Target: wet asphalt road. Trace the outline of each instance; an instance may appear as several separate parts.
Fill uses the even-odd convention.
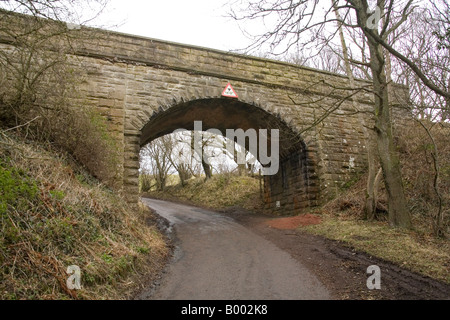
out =
[[[171,231],[175,238],[176,247],[173,259],[168,266],[159,285],[155,288],[149,289],[141,295],[140,299],[171,300],[298,300],[331,299],[330,294],[314,275],[303,265],[277,246],[246,228],[231,218],[218,213],[194,207],[158,200],[147,199],[141,200],[169,222]]]

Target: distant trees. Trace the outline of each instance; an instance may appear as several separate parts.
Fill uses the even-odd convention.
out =
[[[141,171],[141,186],[142,191],[147,191],[153,188],[161,191],[164,190],[168,177],[172,174],[177,174],[182,185],[185,185],[190,178],[204,176],[205,180],[210,179],[214,173],[246,175],[257,172],[258,168],[258,161],[242,146],[235,144],[235,150],[232,154],[227,148],[227,141],[225,137],[211,134],[206,132],[197,132],[185,131],[179,132],[156,139],[142,148],[140,153]],[[238,164],[238,155],[241,151],[246,160],[246,164]],[[194,139],[194,135],[197,135],[197,139]],[[195,143],[199,144],[196,148]]]

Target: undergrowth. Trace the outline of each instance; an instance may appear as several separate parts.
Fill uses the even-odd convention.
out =
[[[308,231],[343,243],[416,272],[450,283],[450,212],[449,208],[450,198],[450,147],[448,140],[450,133],[450,127],[437,125],[432,130],[439,154],[439,178],[437,186],[442,198],[443,228],[447,231],[445,237],[436,237],[433,227],[439,207],[438,196],[433,184],[435,173],[431,153],[433,148],[426,134],[420,126],[412,124],[400,131],[396,140],[402,166],[402,170],[408,206],[412,216],[412,230],[404,230],[389,227],[387,220],[388,208],[384,184],[380,186],[375,222],[366,220],[364,214],[365,191],[367,176],[363,176],[348,188],[344,190],[334,199],[315,211],[321,215],[323,219],[321,224],[304,228]]]
[[[396,140],[401,162],[405,193],[408,204],[408,209],[412,214],[413,230],[427,234],[433,232],[433,224],[436,218],[436,213],[439,209],[438,196],[433,184],[435,172],[431,153],[432,149],[431,144],[426,134],[418,124],[412,124],[399,131]],[[443,227],[446,231],[446,238],[450,237],[450,146],[449,142],[450,132],[450,126],[436,125],[432,131],[438,149],[439,177],[437,188],[442,198]],[[327,203],[321,208],[322,212],[342,216],[353,217],[357,219],[364,219],[364,206],[367,175],[362,175],[359,180],[353,183],[350,187],[345,189],[334,199]],[[388,209],[385,187],[382,182],[378,194],[376,217],[378,221],[386,221]]]
[[[150,223],[154,218],[153,214],[142,205],[138,208],[132,207],[110,190],[100,183],[69,157],[52,151],[46,146],[30,143],[18,136],[0,132],[0,299],[124,299],[130,297],[146,279],[159,272],[168,253],[166,242],[156,227]],[[82,290],[69,290],[66,281],[69,276],[65,271],[72,265],[80,266]]]

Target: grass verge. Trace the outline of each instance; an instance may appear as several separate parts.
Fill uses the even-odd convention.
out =
[[[348,246],[393,263],[404,268],[445,282],[450,284],[450,243],[448,240],[435,238],[431,233],[427,233],[416,230],[406,230],[393,228],[389,227],[387,223],[382,221],[371,222],[347,217],[341,217],[330,214],[321,214],[322,223],[304,227],[300,227],[300,229],[316,235],[320,235],[332,240],[336,240]]]

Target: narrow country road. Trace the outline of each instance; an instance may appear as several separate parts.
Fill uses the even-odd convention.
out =
[[[231,218],[217,213],[198,208],[164,201],[149,199],[142,199],[144,203],[156,211],[158,215],[168,220],[175,238],[176,247],[174,257],[160,283],[156,288],[150,289],[140,295],[139,299],[172,300],[252,300],[281,299],[285,300],[320,299],[331,299],[330,293],[311,272],[297,260],[291,257],[289,253],[279,248],[271,242],[258,235]]]

